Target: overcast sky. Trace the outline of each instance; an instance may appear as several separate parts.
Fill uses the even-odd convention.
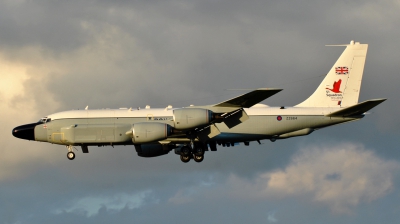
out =
[[[315,1],[210,0],[82,1],[0,0],[0,106],[2,127],[0,131],[0,223],[204,223],[397,223],[400,218],[400,153],[398,145],[400,134],[400,106],[398,102],[400,35],[400,2],[393,0],[371,1]],[[376,98],[389,98],[361,121],[340,125],[317,131],[308,136],[270,142],[252,143],[249,147],[237,146],[206,153],[204,162],[183,164],[174,153],[151,159],[138,157],[133,147],[91,147],[89,155],[78,152],[75,161],[68,161],[65,147],[13,138],[10,131],[16,126],[37,121],[42,117],[63,110],[88,108],[153,107],[200,105],[217,103],[243,93],[224,89],[284,88],[284,90],[263,103],[273,106],[290,106],[299,103],[312,93],[344,49],[340,47],[325,47],[326,44],[347,44],[352,40],[369,44],[360,101]]]

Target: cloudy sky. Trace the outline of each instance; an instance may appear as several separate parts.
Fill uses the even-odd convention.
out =
[[[100,1],[0,0],[0,106],[2,127],[0,131],[0,223],[166,223],[397,223],[400,218],[400,150],[397,143],[400,136],[400,106],[398,102],[400,35],[398,27],[400,4],[399,0],[365,1],[317,1],[207,0],[198,1],[192,0]],[[86,107],[95,108],[143,107],[147,104],[156,107],[198,105],[217,103],[243,93],[223,90],[235,88],[250,89],[264,87],[284,88],[282,92],[265,101],[267,105],[290,106],[300,102],[313,92],[342,51],[343,47],[325,47],[324,44],[346,44],[352,40],[369,44],[360,101],[375,98],[389,98],[361,121],[317,131],[309,136],[273,142],[252,143],[249,147],[220,148],[217,152],[206,153],[204,162],[183,164],[174,153],[151,159],[138,157],[132,147],[92,147],[89,154],[78,153],[74,162],[66,158],[67,150],[61,146],[25,141],[12,137],[11,130],[15,126],[36,121],[43,116],[59,111]]]

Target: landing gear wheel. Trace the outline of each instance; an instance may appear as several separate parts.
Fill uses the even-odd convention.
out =
[[[204,155],[204,151],[203,148],[199,147],[196,147],[195,150],[194,154],[198,156],[203,156]]]
[[[71,160],[75,159],[75,153],[73,152],[68,152],[67,155],[68,159]]]
[[[203,161],[204,159],[204,154],[202,155],[193,154],[193,157],[194,161],[198,162],[198,163]]]
[[[68,150],[67,157],[69,160],[73,160],[75,157],[75,153],[73,151],[73,145],[70,145],[66,146]]]
[[[183,155],[185,157],[189,157],[189,161],[190,159],[190,150],[191,152],[190,147],[186,146],[183,146],[181,149],[181,155]]]
[[[180,158],[182,162],[186,163],[190,161],[191,157],[192,156],[188,155],[190,156],[180,155]]]
[[[69,152],[67,153],[67,157],[69,160],[73,160],[75,157],[75,153],[73,152]]]

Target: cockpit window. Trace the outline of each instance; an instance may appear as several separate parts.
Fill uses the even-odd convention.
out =
[[[41,118],[38,122],[39,123],[47,123],[51,121],[51,118],[43,117],[45,118]]]

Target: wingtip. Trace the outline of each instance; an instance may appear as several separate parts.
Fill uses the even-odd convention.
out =
[[[378,101],[383,102],[387,100],[387,98],[380,98],[376,99],[372,99],[368,101]]]

